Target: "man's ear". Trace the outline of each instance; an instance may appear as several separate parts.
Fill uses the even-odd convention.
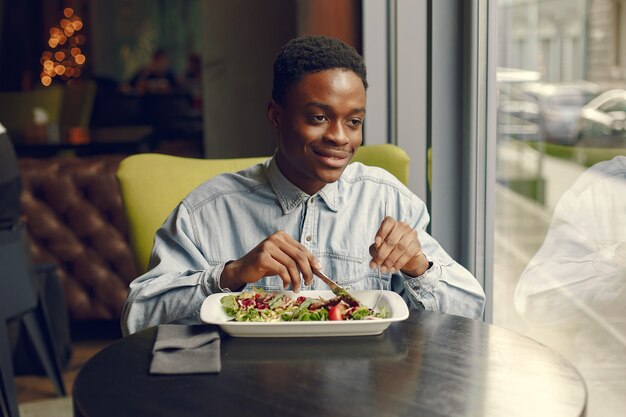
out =
[[[267,106],[266,110],[266,114],[269,121],[273,128],[278,129],[280,124],[281,107],[273,100],[270,100]]]

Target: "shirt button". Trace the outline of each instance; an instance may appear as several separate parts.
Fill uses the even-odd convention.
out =
[[[305,237],[306,241],[310,242],[312,239],[311,235],[308,235]]]

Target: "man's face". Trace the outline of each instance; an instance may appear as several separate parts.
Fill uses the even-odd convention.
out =
[[[282,106],[273,101],[268,106],[267,115],[278,135],[277,163],[282,173],[295,185],[308,194],[314,194],[327,184],[337,181],[362,142],[362,125],[365,114],[366,95],[362,80],[352,71],[341,69],[331,69],[307,75],[289,90]]]

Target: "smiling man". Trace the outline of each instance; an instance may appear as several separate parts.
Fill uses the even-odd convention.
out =
[[[312,36],[294,39],[286,44],[275,60],[272,98],[266,109],[268,120],[277,133],[278,145],[274,156],[266,162],[237,173],[221,175],[202,184],[186,197],[157,232],[148,271],[132,283],[123,316],[123,331],[128,334],[149,326],[176,320],[198,322],[201,303],[210,293],[242,290],[247,286],[262,287],[269,291],[289,288],[295,291],[328,288],[312,272],[319,268],[349,289],[378,289],[381,285],[400,294],[411,307],[441,311],[473,318],[481,318],[484,304],[484,292],[473,276],[451,258],[425,230],[430,219],[424,203],[392,175],[382,169],[349,162],[362,142],[362,127],[366,111],[366,70],[362,57],[351,47],[336,39]],[[380,266],[381,283],[376,272]]]

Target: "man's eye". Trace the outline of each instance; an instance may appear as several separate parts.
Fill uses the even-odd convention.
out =
[[[317,123],[321,123],[325,121],[326,121],[326,117],[323,115],[312,115],[311,117],[310,115],[310,120]]]
[[[351,119],[349,122],[350,125],[356,127],[356,126],[360,126],[362,124],[362,120],[358,119]]]

